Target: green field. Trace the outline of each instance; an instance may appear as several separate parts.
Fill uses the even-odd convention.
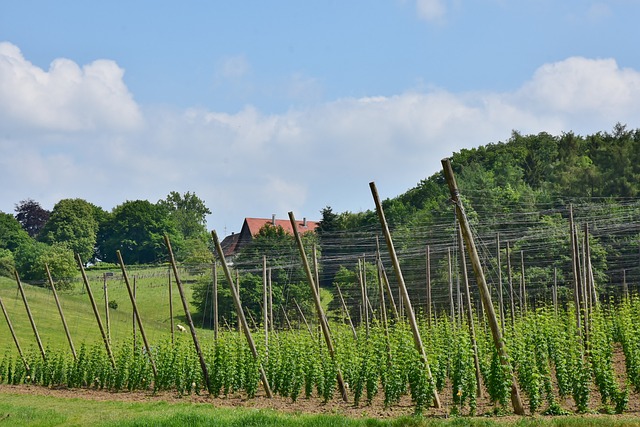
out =
[[[168,273],[164,268],[127,271],[131,283],[136,276],[137,295],[136,301],[149,341],[155,342],[170,336],[170,318]],[[62,308],[76,349],[82,343],[90,344],[102,342],[100,331],[94,316],[89,297],[81,283],[76,283],[72,291],[59,292]],[[62,323],[51,291],[46,288],[24,284],[25,293],[39,334],[45,347],[58,349],[69,348]],[[111,341],[115,343],[131,339],[133,332],[132,307],[125,284],[118,271],[107,281],[108,301],[117,301],[118,309],[109,309]],[[27,348],[36,343],[16,281],[0,276],[0,296],[3,300],[21,345]],[[103,287],[103,273],[88,271],[88,275],[91,287],[103,324],[106,329],[105,303]],[[174,321],[186,326],[185,317],[176,286],[173,279],[173,305]],[[13,349],[14,345],[6,322],[2,319],[0,323],[0,350]],[[204,341],[213,338],[212,330],[202,329],[198,332]],[[192,289],[189,283],[183,285],[188,302],[191,301]]]

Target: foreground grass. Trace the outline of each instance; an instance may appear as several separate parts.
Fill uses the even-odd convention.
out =
[[[298,427],[315,426],[371,427],[384,426],[392,427],[407,426],[413,427],[450,426],[587,426],[636,426],[640,424],[640,417],[580,416],[548,418],[530,417],[501,419],[497,418],[459,418],[443,419],[415,417],[404,417],[388,420],[365,418],[354,419],[339,415],[322,415],[284,414],[273,410],[242,408],[223,408],[201,403],[136,402],[102,401],[63,398],[50,396],[31,396],[22,394],[0,393],[0,425],[23,426],[137,426],[239,426],[246,427],[257,426],[261,427],[292,426]]]

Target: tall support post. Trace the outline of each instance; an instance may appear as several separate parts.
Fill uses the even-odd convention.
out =
[[[407,315],[412,331],[414,344],[420,356],[425,367],[429,383],[432,388],[432,393],[435,407],[440,409],[441,405],[439,394],[435,388],[435,384],[428,361],[412,306],[410,300],[398,259],[385,216],[374,181],[369,183],[383,233],[395,272],[403,302],[406,309]]]
[[[572,269],[574,281],[574,300],[576,320],[577,330],[579,335],[582,335],[581,308],[581,283],[579,259],[578,250],[577,239],[573,215],[573,207],[571,204],[569,207],[570,233],[570,239],[572,250]]]
[[[136,327],[137,319],[136,311],[132,309],[132,320],[133,342],[133,346],[134,352],[137,348],[137,331]],[[134,274],[133,281],[133,297],[134,301],[135,301],[137,294],[137,288],[136,277]]]
[[[213,290],[212,301],[213,305],[212,308],[213,326],[214,336],[214,340],[218,340],[219,328],[219,320],[218,297],[218,289],[217,266],[217,261],[213,259],[212,268],[212,276]]]
[[[526,316],[527,312],[527,304],[526,281],[525,271],[524,256],[524,251],[520,250],[521,270],[521,297],[520,295],[522,305],[521,316]]]
[[[107,336],[100,317],[99,313],[86,273],[84,269],[84,265],[81,258],[79,254],[76,254],[76,258],[81,274],[83,281],[84,287],[86,288],[99,329],[108,355],[113,368],[115,369],[116,367],[115,359],[111,347],[110,342]]]
[[[464,249],[464,244],[460,225],[458,224],[457,230],[458,242],[460,249],[460,267],[462,274],[466,299],[465,304],[467,308],[466,312],[469,331],[474,354],[474,359],[476,379],[477,385],[476,394],[477,398],[482,396],[482,377],[480,368],[478,352],[473,315],[473,310],[470,292],[467,267]]]
[[[42,343],[34,320],[21,282],[17,271],[15,269],[14,274],[28,317],[35,337],[42,357],[45,362],[46,360],[46,355],[45,350]]]
[[[77,362],[77,356],[76,352],[64,314],[59,299],[56,288],[47,263],[45,263],[45,267],[47,278],[54,296],[54,298],[65,332],[70,348],[73,357]]]
[[[432,300],[431,295],[431,268],[430,251],[430,247],[428,244],[426,247],[426,312],[427,316],[428,326],[431,327],[432,318],[431,303]]]
[[[181,281],[179,277],[178,270],[168,235],[164,234],[164,239],[168,251],[170,263],[174,274],[176,285],[178,289],[183,308],[193,341],[196,352],[198,355],[201,368],[206,387],[210,394],[214,394],[209,375],[208,369],[199,342],[194,324],[190,313],[188,304]]]
[[[268,268],[268,281],[269,303],[269,322],[271,329],[272,332],[275,331],[275,328],[273,312],[273,301],[272,278],[272,268]]]
[[[151,349],[148,342],[137,306],[135,293],[135,289],[131,287],[126,269],[120,252],[118,249],[116,253],[128,292],[132,305],[134,318],[138,326],[147,354],[150,363],[153,371],[154,377],[157,379],[158,374],[155,362],[153,358]],[[135,285],[135,276],[134,278],[134,287]]]
[[[238,318],[247,341],[255,361],[258,363],[260,375],[267,397],[272,398],[273,396],[267,377],[259,357],[256,346],[247,323],[241,303],[238,289],[235,285],[228,266],[225,259],[223,251],[221,247],[220,242],[215,230],[212,230],[211,234],[213,239],[215,248],[227,279],[232,291],[232,295]]]
[[[0,308],[1,308],[6,321],[11,333],[13,340],[26,371],[30,373],[30,367],[23,353],[16,334],[9,316],[5,306],[1,297],[0,298]]]
[[[311,290],[317,314],[330,357],[335,361],[335,351],[329,328],[314,281],[314,277],[311,271],[302,241],[299,233],[297,224],[293,212],[288,213],[292,227],[293,232],[300,254]],[[342,397],[345,402],[348,401],[347,389],[343,379],[341,370],[338,366],[337,371],[337,381]]]
[[[497,252],[496,250],[497,262],[498,280],[497,289],[497,293],[499,301],[499,310],[501,325],[502,332],[504,333],[505,329],[505,318],[504,303],[502,281],[501,251],[500,236],[498,232],[496,235],[496,240]]]
[[[507,350],[499,326],[480,260],[466,216],[460,195],[449,159],[443,159],[442,164],[446,181],[448,185],[451,195],[451,199],[456,207],[456,212],[461,228],[464,240],[472,263],[486,316],[491,330],[494,343],[500,357],[500,361],[503,366],[508,369],[511,376],[511,399],[514,412],[519,415],[524,415],[525,411],[519,391],[514,373],[507,354]]]
[[[512,326],[514,326],[516,317],[515,312],[515,297],[513,285],[513,276],[511,264],[510,248],[510,244],[511,243],[507,242],[506,249],[507,266],[508,278],[508,284],[510,299],[510,304],[511,320]]]
[[[448,272],[449,295],[450,315],[451,322],[455,323],[455,317],[454,312],[455,312],[453,292],[453,282],[452,263],[451,248],[447,248]]]
[[[558,310],[557,289],[557,269],[558,268],[554,267],[554,279],[552,291],[552,298],[554,310],[554,312],[557,316]]]
[[[341,291],[340,287],[337,283],[336,285],[336,289],[337,289],[340,300],[347,319],[349,323],[351,329],[355,340],[357,341],[358,337],[357,338],[357,333],[353,323],[346,304]]]
[[[173,346],[175,343],[175,327],[174,323],[173,304],[172,288],[171,271],[171,266],[168,272],[168,284],[169,306],[170,327],[171,335],[171,340]]]
[[[106,273],[103,273],[103,283],[104,301],[105,319],[106,325],[107,339],[111,342],[110,319],[108,293],[107,278]]]
[[[263,256],[263,272],[262,270],[263,278],[263,302],[262,306],[263,310],[263,323],[265,338],[265,345],[266,353],[268,354],[269,339],[268,322],[268,296],[267,292],[268,288],[267,283],[267,263],[266,256]]]
[[[395,319],[398,320],[400,319],[400,315],[397,307],[395,301],[391,287],[380,255],[379,256],[379,260],[382,277],[387,294],[392,310]]]
[[[312,338],[315,338],[310,326],[306,319],[306,318],[300,306],[295,298],[293,298],[294,303],[297,309],[299,314],[307,329]]]

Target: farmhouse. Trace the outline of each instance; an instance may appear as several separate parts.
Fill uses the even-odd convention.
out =
[[[293,234],[293,229],[289,219],[276,219],[275,213],[271,218],[245,218],[243,224],[241,231],[238,233],[233,233],[222,240],[221,245],[225,258],[232,258],[238,253],[240,249],[250,243],[254,237],[265,224],[269,223],[274,226],[281,226],[288,234]],[[310,221],[305,218],[300,221],[296,221],[299,234],[315,231],[318,225],[317,221]]]

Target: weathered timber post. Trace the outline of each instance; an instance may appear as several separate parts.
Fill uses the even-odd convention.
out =
[[[108,299],[108,295],[107,278],[106,273],[103,273],[103,284],[104,302],[105,316],[106,328],[107,338],[111,343],[110,321]]]
[[[504,333],[505,329],[505,319],[504,303],[502,283],[501,253],[500,236],[498,232],[496,236],[497,254],[497,259],[498,281],[497,292],[499,300],[499,309],[501,325],[502,332]]]
[[[147,356],[151,365],[155,379],[157,379],[158,373],[146,335],[137,306],[135,292],[135,287],[133,290],[130,284],[128,276],[121,253],[118,249],[116,252],[123,276],[133,308],[133,315],[139,328],[147,354]],[[135,277],[134,279],[134,287],[135,285]]]
[[[528,311],[527,305],[526,282],[525,272],[524,255],[524,251],[520,250],[521,268],[521,299],[522,309],[521,316],[525,317],[527,314],[527,309]]]
[[[312,338],[315,338],[313,333],[308,322],[307,321],[305,316],[300,306],[295,298],[293,298],[294,303],[296,307],[301,318],[306,326],[307,329]]]
[[[45,263],[45,268],[48,280],[52,290],[56,304],[63,326],[74,360],[78,361],[76,352],[70,333],[59,299],[55,285],[51,275],[49,267],[47,263]]]
[[[267,265],[266,256],[263,256],[263,269],[262,273],[263,285],[263,323],[265,338],[265,350],[268,355],[269,338],[268,323],[268,311],[267,276]]]
[[[318,317],[327,347],[329,353],[332,360],[336,361],[335,352],[328,324],[323,310],[318,292],[314,282],[314,275],[312,274],[302,241],[299,233],[297,224],[293,212],[288,213],[292,227],[293,232],[300,254],[311,290]],[[341,369],[337,366],[337,381],[343,399],[346,403],[348,399],[346,386],[343,379]]]
[[[338,284],[336,284],[336,288],[341,302],[341,304],[345,313],[351,329],[355,340],[357,340],[357,334],[347,307],[343,297],[343,295],[340,288]]]
[[[168,286],[169,304],[170,326],[171,335],[171,339],[172,345],[175,344],[175,329],[174,325],[173,302],[172,291],[171,270],[170,266],[168,273]]]
[[[500,357],[501,364],[508,369],[511,376],[511,399],[514,412],[519,415],[524,415],[525,411],[519,391],[514,373],[508,357],[506,347],[497,319],[478,253],[473,238],[460,197],[452,167],[449,159],[443,159],[442,164],[445,178],[451,193],[451,199],[456,207],[456,211],[464,239],[472,264],[486,316],[492,333],[494,344]]]
[[[30,368],[26,359],[23,353],[20,345],[9,316],[5,306],[1,297],[0,298],[0,307],[2,310],[6,321],[9,328],[16,347],[17,349],[26,371],[30,373]]]
[[[430,251],[430,247],[428,244],[426,247],[426,308],[426,312],[427,316],[428,326],[431,327],[432,318],[431,303],[431,272]]]
[[[450,318],[452,323],[455,324],[455,316],[454,314],[455,312],[453,294],[453,280],[452,265],[451,248],[447,248],[448,272],[449,297],[450,311]]]
[[[268,268],[268,281],[269,303],[269,322],[272,333],[273,331],[274,333],[275,329],[273,311],[273,303],[272,280],[272,268]]]
[[[508,278],[508,283],[510,299],[510,305],[511,319],[512,327],[516,326],[515,325],[515,297],[513,285],[513,276],[511,264],[510,248],[510,244],[511,243],[507,242],[506,249],[507,266]]]
[[[188,304],[181,281],[179,277],[178,270],[168,235],[164,234],[164,239],[169,255],[170,263],[174,274],[176,285],[178,289],[183,308],[193,341],[195,349],[198,355],[204,381],[208,391],[210,394],[214,394],[213,391],[205,359],[201,349],[194,324],[190,313]]]
[[[217,262],[214,258],[212,265],[212,295],[212,312],[213,322],[214,340],[218,340],[219,328],[219,324],[218,293],[218,289],[217,266]]]
[[[34,320],[25,295],[24,289],[20,280],[17,270],[14,270],[14,274],[25,308],[28,317],[42,357],[45,362],[46,360],[46,355],[45,350],[42,343]]]
[[[477,385],[476,396],[481,398],[482,394],[482,377],[480,369],[478,353],[478,348],[476,339],[473,315],[473,310],[470,292],[467,267],[464,249],[464,244],[462,235],[461,226],[458,224],[457,230],[458,242],[460,249],[460,267],[463,279],[466,298],[465,303],[467,307],[466,311],[469,331],[474,354],[474,360]]]
[[[581,282],[578,249],[576,232],[573,215],[573,207],[571,204],[569,207],[570,233],[570,239],[572,250],[572,269],[574,281],[574,299],[577,331],[580,336],[582,336],[581,307]]]
[[[232,295],[238,318],[247,341],[255,361],[258,363],[260,375],[267,397],[272,398],[273,396],[267,377],[261,362],[253,339],[243,311],[238,290],[235,285],[228,266],[226,262],[224,254],[222,250],[220,242],[215,230],[212,230],[211,234],[214,242],[214,246],[218,255],[226,277],[232,291]]]
[[[115,369],[116,365],[115,361],[108,337],[107,336],[101,320],[97,306],[87,277],[84,269],[84,265],[79,254],[76,254],[77,263],[81,272],[82,277],[84,286],[86,288],[98,326],[102,336],[105,347],[113,368]]]
[[[392,311],[396,320],[399,320],[400,318],[399,312],[397,307],[395,301],[391,287],[387,276],[386,271],[382,262],[381,256],[379,254],[380,270],[381,268],[382,277],[388,297],[389,297],[389,301],[391,305]]]
[[[136,319],[136,313],[134,309],[132,312],[132,322],[133,342],[133,346],[134,352],[137,348],[137,340]],[[136,277],[134,274],[133,283],[133,297],[135,301],[137,294],[137,288]]]
[[[383,231],[398,283],[403,302],[406,309],[407,315],[412,331],[414,344],[418,352],[425,367],[429,383],[432,388],[432,393],[435,407],[440,409],[441,405],[439,394],[435,388],[435,384],[424,348],[415,316],[410,300],[393,242],[374,181],[369,183],[381,226]]]

